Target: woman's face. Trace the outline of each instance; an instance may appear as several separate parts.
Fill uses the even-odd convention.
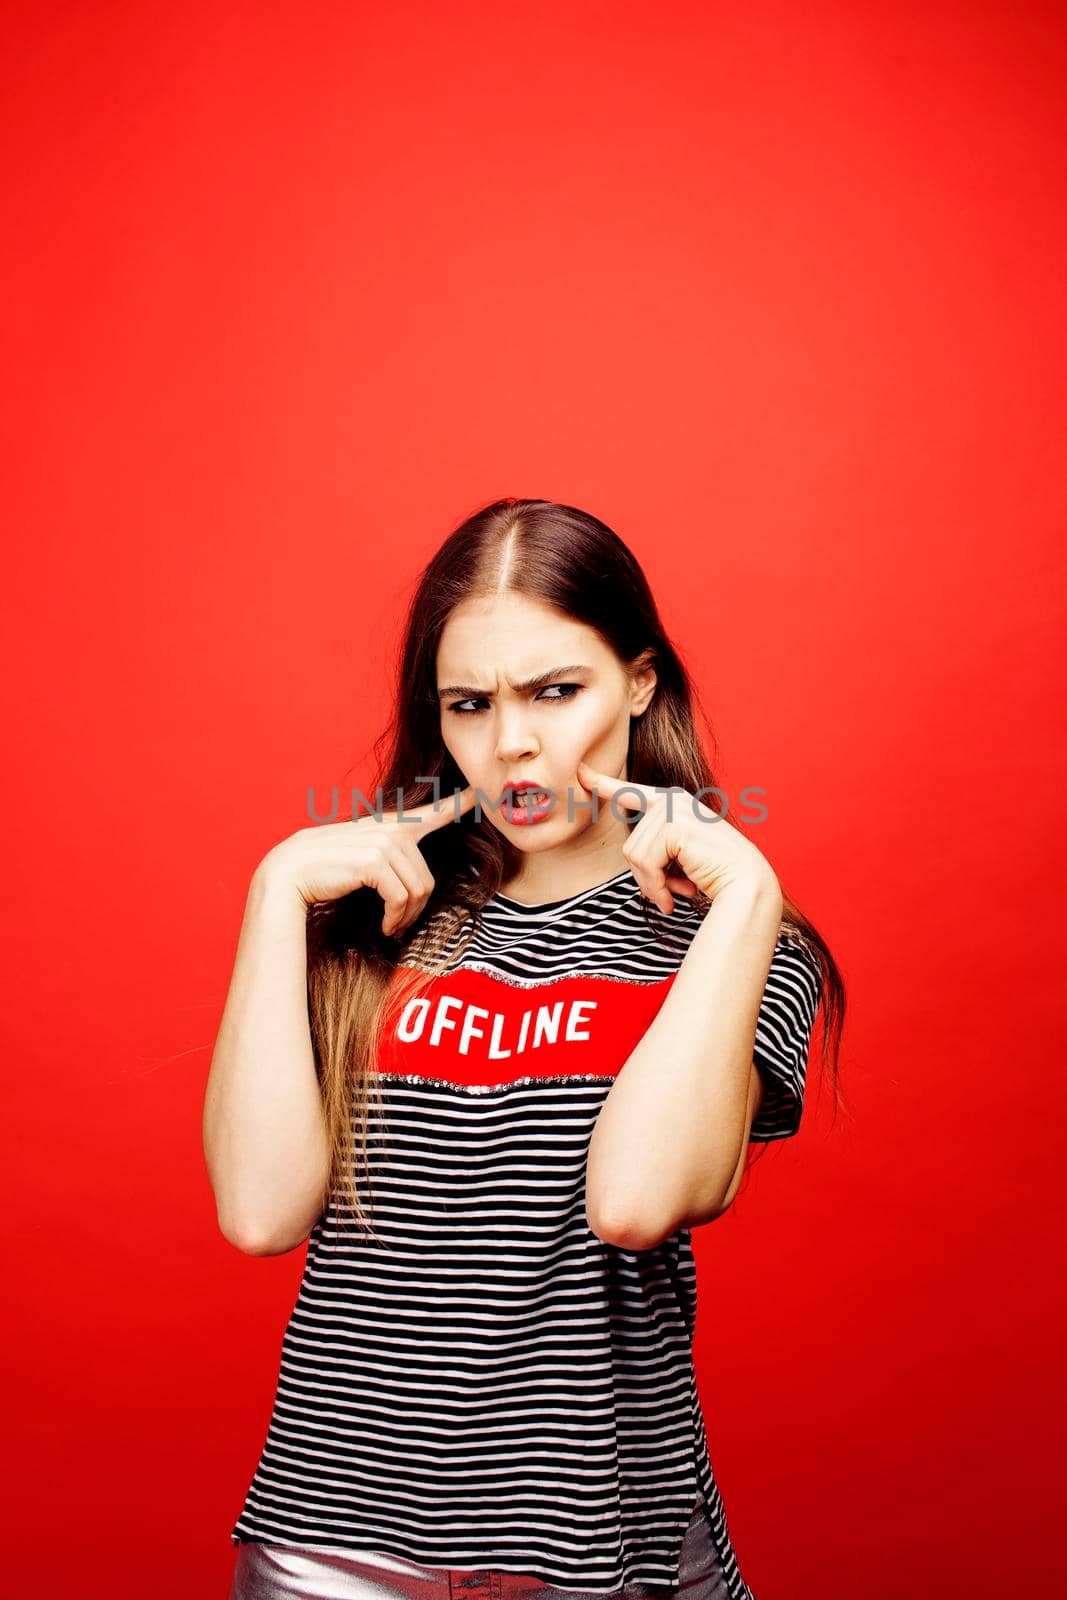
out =
[[[521,851],[538,852],[592,833],[604,837],[629,834],[628,823],[614,814],[606,798],[600,797],[594,823],[589,794],[577,780],[577,766],[582,759],[609,775],[625,779],[630,718],[644,711],[655,689],[655,672],[649,667],[630,673],[596,631],[539,601],[509,593],[463,603],[453,611],[441,635],[436,662],[442,739],[468,784],[476,785],[481,813]],[[551,791],[549,811],[533,821],[516,805],[511,819],[504,789],[507,783],[531,783]]]

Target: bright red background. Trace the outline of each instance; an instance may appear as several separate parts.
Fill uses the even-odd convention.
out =
[[[761,1600],[1047,1595],[1060,1574],[1062,1173],[1062,627],[1065,17],[1054,4],[464,4],[34,4],[5,6],[2,101],[7,162],[3,427],[7,474],[6,869],[8,1260],[7,1587],[110,1597],[225,1596],[233,1563],[229,1532],[259,1452],[302,1256],[245,1258],[220,1238],[199,1144],[202,1095],[250,871],[272,843],[306,823],[306,787],[359,782],[380,723],[396,616],[418,567],[460,517],[502,493],[564,498],[604,516],[638,553],[716,718],[728,791],[765,784],[771,815],[758,837],[786,885],[831,940],[851,987],[843,1071],[849,1110],[834,1122],[816,1077],[802,1136],[770,1150],[735,1210],[696,1236],[703,1286],[698,1362],[713,1458],[743,1569]]]

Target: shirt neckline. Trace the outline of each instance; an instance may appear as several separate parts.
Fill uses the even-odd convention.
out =
[[[550,901],[533,904],[516,900],[498,890],[491,898],[490,904],[501,904],[510,910],[533,914],[550,911],[579,902],[600,892],[628,877],[632,877],[631,869],[627,867],[609,879],[569,896]]]

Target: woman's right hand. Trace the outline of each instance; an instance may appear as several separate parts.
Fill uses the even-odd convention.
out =
[[[357,819],[303,828],[273,847],[259,865],[256,872],[272,879],[280,877],[293,885],[306,904],[334,900],[365,886],[376,889],[386,906],[381,933],[392,938],[404,934],[421,914],[436,884],[418,844],[431,833],[464,815],[474,803],[475,789],[471,784],[454,796],[405,810],[402,819],[395,813],[383,812],[381,822],[372,814]]]

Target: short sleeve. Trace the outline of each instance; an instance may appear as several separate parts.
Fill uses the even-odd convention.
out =
[[[754,1058],[763,1080],[763,1099],[750,1131],[750,1141],[770,1141],[792,1136],[799,1130],[803,1109],[808,1053],[823,982],[821,967],[809,946],[796,937],[779,935],[757,1017]]]

